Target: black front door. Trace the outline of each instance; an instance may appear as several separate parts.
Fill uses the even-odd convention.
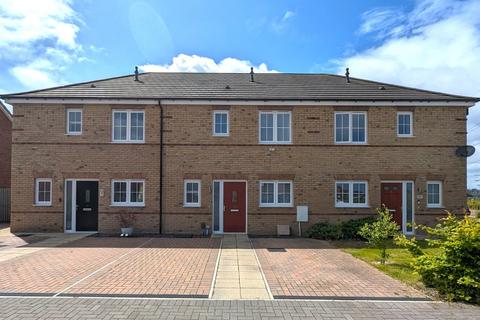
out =
[[[76,216],[76,231],[98,231],[98,181],[77,181],[76,200],[77,207]]]

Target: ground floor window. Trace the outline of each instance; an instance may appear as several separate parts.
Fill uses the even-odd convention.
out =
[[[428,181],[427,184],[427,206],[433,208],[438,207],[442,207],[442,182],[440,181]]]
[[[335,193],[336,202],[335,205],[337,207],[368,207],[368,183],[365,181],[336,181]]]
[[[51,196],[52,188],[52,179],[41,178],[37,178],[35,182],[35,204],[39,206],[50,206],[52,203],[52,194]]]
[[[293,204],[293,194],[292,181],[260,181],[260,207],[291,207]]]
[[[144,180],[112,180],[112,204],[119,206],[144,206]]]
[[[201,205],[201,181],[199,180],[185,180],[184,183],[184,206],[187,207],[200,207]]]

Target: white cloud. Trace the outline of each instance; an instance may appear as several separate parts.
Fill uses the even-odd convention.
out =
[[[234,58],[226,58],[218,62],[208,57],[193,55],[180,54],[172,59],[172,63],[163,65],[149,64],[139,66],[139,70],[146,72],[237,72],[244,73],[249,72],[251,67],[253,67],[255,72],[265,73],[268,72],[277,72],[274,70],[269,69],[265,63],[262,63],[256,66],[247,60],[241,60]]]
[[[79,30],[79,26],[82,22],[72,7],[70,0],[1,0],[0,5],[0,61],[14,66],[8,71],[28,89],[50,86],[62,82],[59,71],[73,61],[80,61],[82,49],[76,38]]]
[[[343,75],[345,66],[350,67],[351,76],[371,79],[427,89],[473,96],[480,96],[478,77],[480,73],[480,1],[471,0],[467,1],[426,0],[417,2],[413,11],[407,13],[397,12],[398,20],[386,21],[392,18],[391,10],[376,9],[365,15],[365,19],[360,29],[360,34],[372,33],[374,37],[384,39],[380,45],[349,56],[336,62],[339,67],[338,72]],[[468,169],[469,187],[480,186],[480,126],[473,128],[476,124],[480,124],[480,105],[471,109],[468,123],[469,129],[468,141],[479,147],[476,154],[468,160]]]
[[[284,14],[281,18],[276,20],[272,22],[271,26],[273,30],[274,31],[278,33],[282,33],[290,24],[295,15],[295,12],[289,10],[284,13]]]

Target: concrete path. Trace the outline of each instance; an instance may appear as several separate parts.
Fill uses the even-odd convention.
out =
[[[212,299],[270,299],[272,298],[255,253],[247,236],[245,235],[225,235],[223,239],[212,293]]]
[[[252,301],[239,300],[233,301],[209,300],[191,300],[123,299],[73,298],[0,298],[0,318],[5,320],[34,319],[76,319],[117,320],[134,319],[138,320],[155,319],[246,319],[276,319],[303,320],[307,319],[350,320],[378,320],[382,319],[399,320],[426,320],[461,319],[476,320],[480,319],[480,307],[451,303],[453,304],[430,302],[391,302],[351,301]]]

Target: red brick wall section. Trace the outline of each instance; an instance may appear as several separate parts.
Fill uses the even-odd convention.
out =
[[[11,150],[12,128],[12,123],[0,109],[0,188],[10,188],[11,176]]]

